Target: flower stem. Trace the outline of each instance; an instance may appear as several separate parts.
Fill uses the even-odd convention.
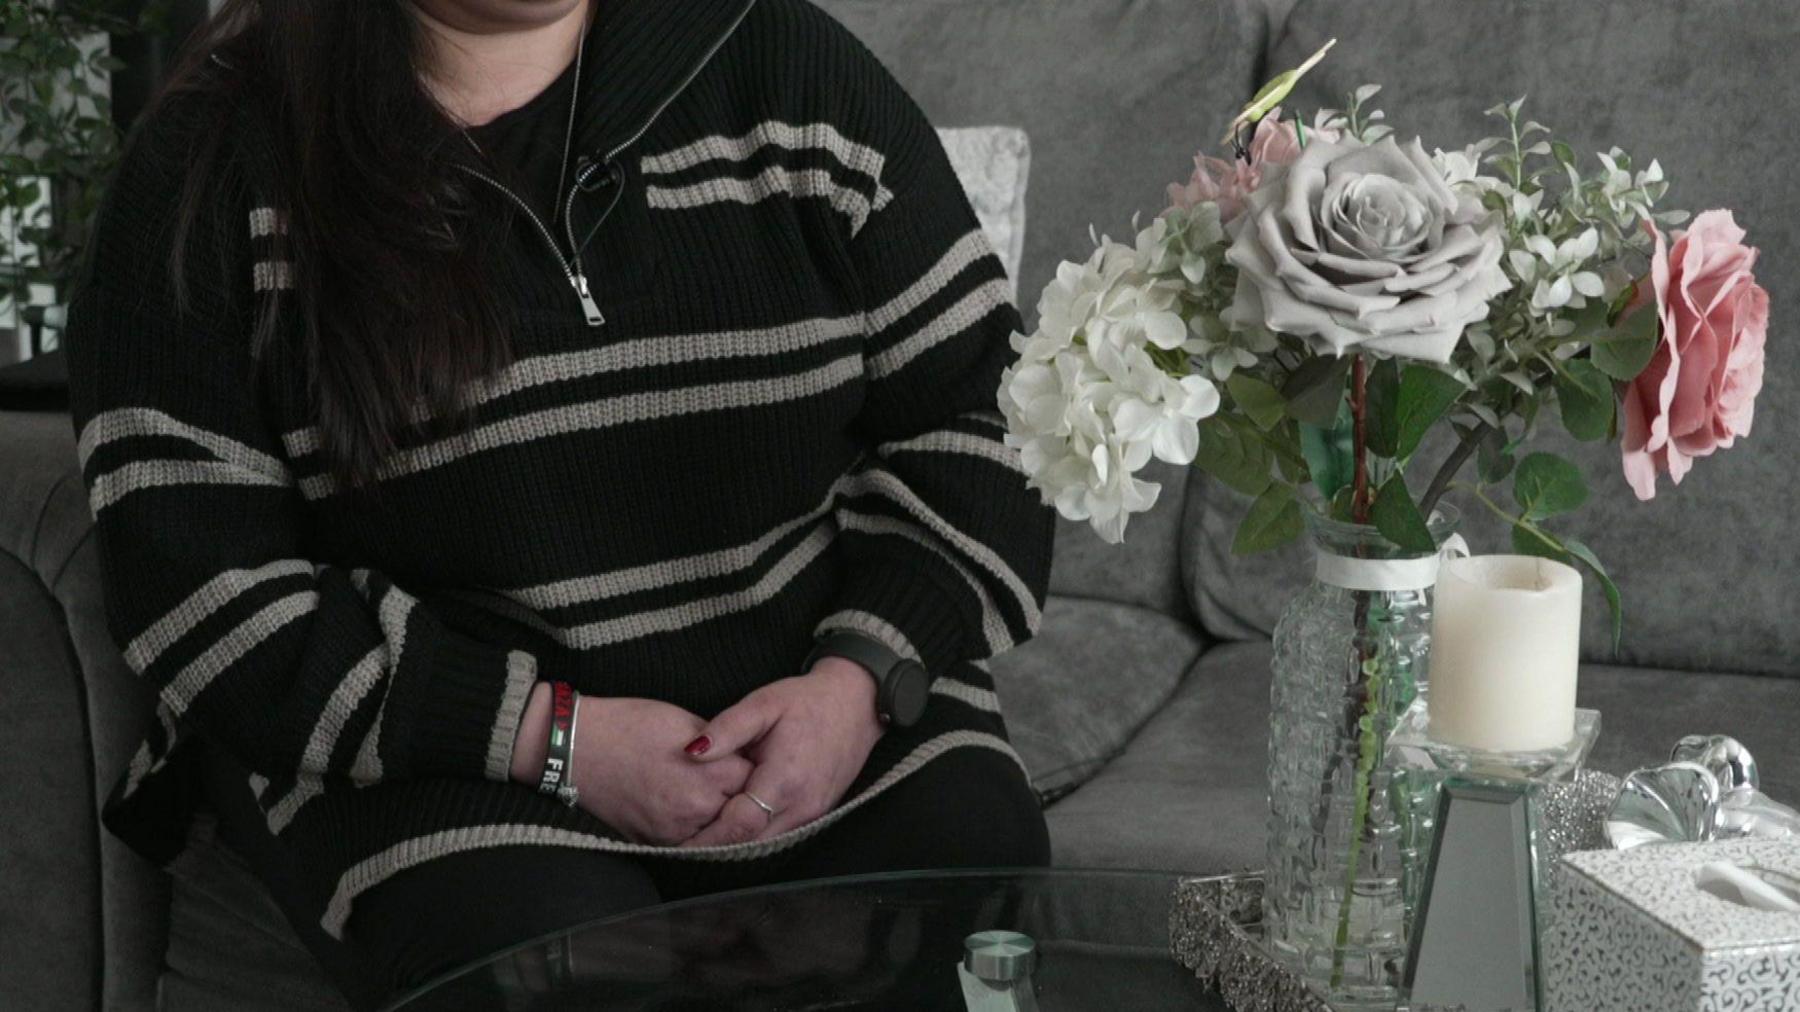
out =
[[[1368,671],[1369,664],[1365,659],[1364,668],[1363,705],[1358,726],[1359,751],[1353,779],[1354,804],[1347,856],[1347,870],[1334,941],[1331,986],[1335,989],[1342,986],[1346,953],[1363,841],[1371,805],[1371,783],[1374,766],[1378,756],[1377,712],[1383,701],[1382,687],[1375,674]]]
[[[1352,372],[1352,384],[1349,401],[1353,422],[1353,479],[1352,516],[1354,523],[1367,524],[1372,498],[1369,487],[1366,436],[1367,390],[1367,370],[1365,360],[1360,355],[1353,357]]]
[[[1434,506],[1448,489],[1456,475],[1478,448],[1480,442],[1493,427],[1483,421],[1465,437],[1445,460],[1431,480],[1419,504],[1419,511],[1424,516],[1429,517]]]
[[[1334,940],[1331,988],[1342,986],[1356,881],[1358,876],[1362,844],[1370,808],[1369,785],[1375,757],[1375,710],[1382,696],[1373,643],[1366,636],[1373,601],[1371,592],[1352,590],[1357,646],[1358,675],[1353,692],[1361,696],[1346,714],[1345,731],[1358,739],[1358,760],[1353,776],[1353,808],[1343,892]],[[1367,524],[1372,500],[1368,471],[1367,446],[1367,367],[1362,355],[1353,359],[1349,403],[1353,420],[1353,480],[1352,515],[1355,523]]]

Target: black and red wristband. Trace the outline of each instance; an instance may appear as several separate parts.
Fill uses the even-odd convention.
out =
[[[554,796],[564,804],[573,808],[578,799],[578,790],[572,780],[573,747],[577,716],[578,695],[568,682],[555,681],[551,683],[551,719],[545,763],[537,789],[540,794]]]

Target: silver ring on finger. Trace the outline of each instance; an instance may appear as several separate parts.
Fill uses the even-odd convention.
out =
[[[743,795],[764,811],[769,821],[773,821],[777,813],[774,808],[751,792],[745,791]]]

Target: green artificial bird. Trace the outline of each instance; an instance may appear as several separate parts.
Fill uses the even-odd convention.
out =
[[[1281,73],[1266,83],[1230,124],[1221,141],[1226,144],[1231,143],[1240,128],[1247,124],[1255,124],[1285,99],[1302,76],[1322,59],[1338,40],[1332,38],[1298,67]]]

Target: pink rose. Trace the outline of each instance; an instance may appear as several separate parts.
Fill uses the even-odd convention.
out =
[[[1736,438],[1750,434],[1755,398],[1762,386],[1769,297],[1751,273],[1758,251],[1743,244],[1744,233],[1726,209],[1700,213],[1685,232],[1675,232],[1673,246],[1666,249],[1663,235],[1648,221],[1644,225],[1655,241],[1650,271],[1661,340],[1645,370],[1627,385],[1624,398],[1623,469],[1628,482],[1641,500],[1654,498],[1657,471],[1666,471],[1677,485],[1692,466],[1692,459],[1732,446]],[[1633,306],[1648,304],[1650,297],[1641,282]]]
[[[1293,123],[1280,121],[1280,107],[1275,107],[1258,123],[1249,146],[1249,161],[1237,158],[1222,159],[1196,154],[1194,174],[1186,184],[1172,184],[1167,188],[1172,207],[1188,208],[1200,203],[1212,202],[1218,205],[1222,222],[1230,222],[1242,212],[1248,197],[1261,184],[1265,168],[1288,165],[1299,157],[1301,146]]]

